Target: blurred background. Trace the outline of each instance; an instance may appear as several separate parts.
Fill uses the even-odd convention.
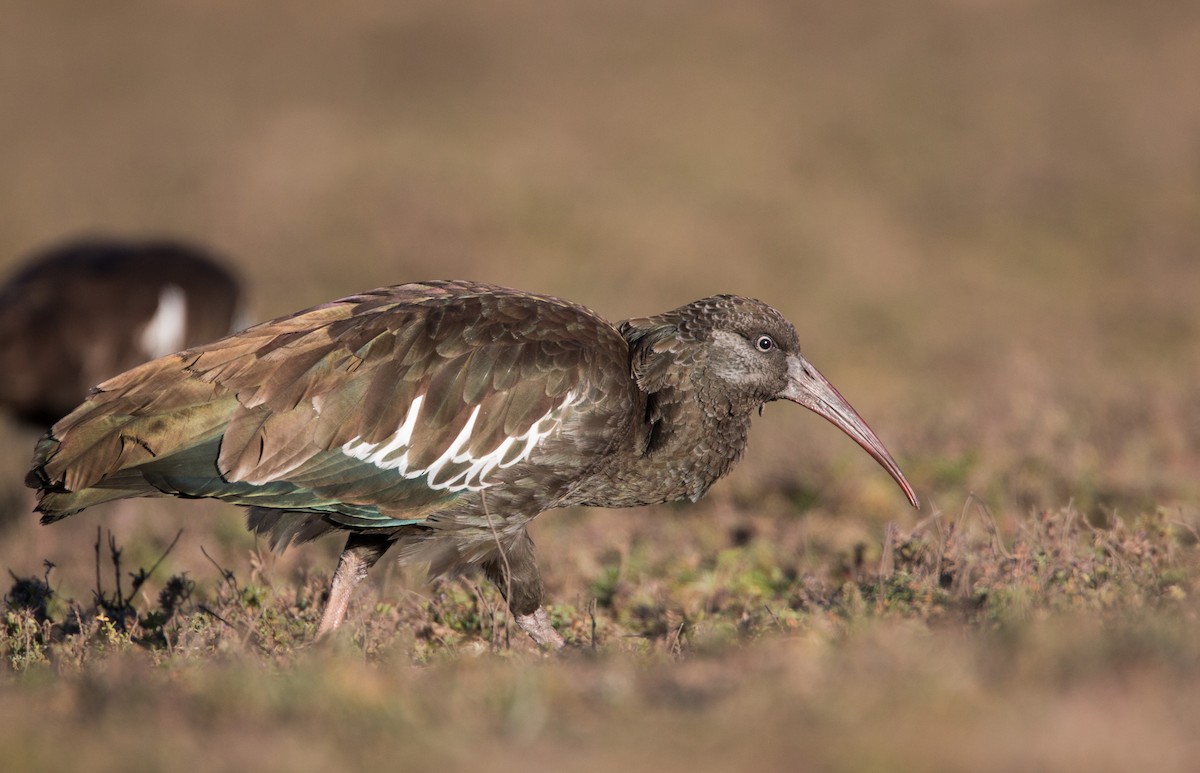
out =
[[[571,298],[612,319],[655,313],[715,292],[756,296],[780,308],[798,327],[806,352],[884,438],[925,499],[924,514],[960,512],[973,492],[1009,520],[1071,503],[1094,520],[1160,508],[1194,521],[1200,499],[1200,106],[1200,4],[986,0],[857,4],[747,0],[737,3],[504,3],[356,0],[336,4],[18,1],[7,5],[0,40],[0,273],[63,238],[94,234],[179,238],[216,251],[245,281],[254,319],[265,319],[363,289],[425,278],[473,278]],[[794,406],[773,405],[758,422],[746,461],[711,494],[714,508],[735,507],[774,518],[783,509],[851,530],[847,540],[877,541],[884,522],[917,520],[885,474],[836,430]],[[204,566],[197,543],[237,564],[253,543],[234,508],[192,503],[137,503],[137,517],[90,512],[48,530],[36,527],[22,478],[38,433],[10,421],[0,429],[1,565],[27,575],[54,559],[77,594],[91,586],[91,546],[99,523],[153,531],[150,559],[184,526],[192,543],[174,556],[184,566]],[[587,513],[574,517],[618,529],[640,514]]]

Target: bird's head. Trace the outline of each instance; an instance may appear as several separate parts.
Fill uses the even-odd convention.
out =
[[[754,406],[781,399],[798,403],[823,417],[845,432],[889,472],[914,507],[920,507],[916,493],[880,439],[832,384],[802,356],[795,328],[780,312],[759,301],[728,294],[702,299],[656,317],[627,321],[621,330],[634,349],[633,371],[640,386],[650,392],[663,386],[681,386],[686,379],[694,389],[701,383],[724,394],[731,403]]]

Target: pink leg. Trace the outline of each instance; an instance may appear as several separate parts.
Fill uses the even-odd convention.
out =
[[[549,616],[541,602],[544,594],[543,584],[535,557],[533,543],[527,532],[523,531],[504,548],[501,554],[484,565],[485,573],[499,588],[520,628],[530,635],[539,646],[551,650],[561,649],[564,645],[564,640],[551,624]]]
[[[342,553],[330,587],[329,597],[318,628],[317,637],[322,638],[338,628],[345,617],[350,599],[356,587],[367,575],[368,570],[379,560],[391,544],[390,540],[356,534],[351,534]]]

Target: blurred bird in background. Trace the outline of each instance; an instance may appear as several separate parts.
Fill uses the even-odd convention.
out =
[[[21,421],[45,428],[74,409],[97,383],[146,361],[229,334],[243,321],[239,281],[217,259],[196,246],[169,240],[130,241],[112,238],[86,238],[63,243],[32,257],[0,290],[0,404]]]

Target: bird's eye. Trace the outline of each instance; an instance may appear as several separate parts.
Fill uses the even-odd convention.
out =
[[[768,352],[775,348],[776,345],[773,339],[767,335],[760,335],[755,342],[755,347],[761,352]]]

